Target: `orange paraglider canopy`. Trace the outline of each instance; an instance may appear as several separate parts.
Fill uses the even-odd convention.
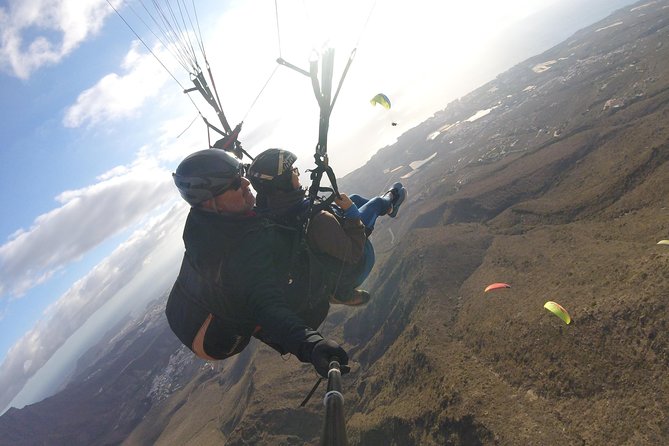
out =
[[[492,283],[485,288],[484,292],[488,292],[489,291],[498,289],[511,288],[511,286],[509,284],[505,283]]]

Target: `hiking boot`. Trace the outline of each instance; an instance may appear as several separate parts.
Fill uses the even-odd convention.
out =
[[[396,201],[402,187],[402,183],[396,182],[389,190],[382,195],[382,199],[387,197],[390,201],[390,205],[384,214],[380,215],[389,215],[394,209],[394,204]]]
[[[364,290],[360,290],[356,289],[344,298],[342,295],[341,300],[334,296],[330,297],[329,303],[334,304],[338,304],[356,307],[357,306],[361,306],[367,304],[369,301],[371,296],[368,292]]]
[[[407,190],[403,187],[401,183],[398,182],[393,185],[393,188],[389,192],[393,195],[392,204],[392,208],[387,215],[391,218],[395,218],[399,210],[400,206],[407,197]]]

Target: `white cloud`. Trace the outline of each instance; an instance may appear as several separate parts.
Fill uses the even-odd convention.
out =
[[[14,344],[7,354],[0,368],[0,409],[8,404],[34,373],[38,373],[60,347],[106,303],[125,295],[135,302],[165,291],[166,283],[175,279],[168,272],[170,265],[178,269],[179,259],[163,255],[165,245],[177,246],[177,252],[182,249],[181,232],[187,206],[180,198],[171,180],[171,172],[159,163],[179,160],[195,149],[201,149],[202,131],[188,132],[178,139],[174,138],[188,125],[193,116],[174,119],[161,128],[154,144],[140,147],[132,163],[115,167],[99,175],[96,182],[89,186],[60,193],[56,198],[61,206],[36,218],[32,227],[15,231],[5,244],[0,247],[0,296],[9,295],[19,296],[80,257],[113,235],[148,218],[157,208],[177,202],[177,206],[165,216],[147,222],[85,276],[76,282],[47,310],[33,328]],[[147,276],[138,282],[151,284],[128,289],[141,276]]]
[[[146,261],[154,252],[164,252],[166,245],[181,245],[180,234],[188,207],[183,203],[179,203],[164,215],[155,218],[136,231],[84,277],[76,282],[57,301],[44,311],[42,319],[11,348],[0,368],[0,387],[3,391],[0,397],[0,410],[6,406],[21,389],[31,376],[41,368],[70,336],[76,331],[100,308],[120,295],[127,284],[132,283],[135,278],[143,274],[153,276],[143,281],[156,285],[154,289],[148,289],[144,286],[132,291],[132,300],[141,302],[148,296],[153,296],[165,292],[166,283],[173,281],[174,277],[162,271],[151,270]],[[174,259],[175,268],[178,268],[178,259]],[[110,327],[99,327],[100,331]],[[124,315],[116,314],[119,318]]]
[[[144,104],[146,100],[156,96],[169,78],[169,76],[151,54],[142,54],[138,51],[139,43],[134,42],[121,67],[126,70],[126,74],[120,75],[113,73],[106,75],[94,86],[81,93],[77,99],[76,103],[67,109],[63,122],[66,127],[78,127],[87,122],[92,125],[109,120],[113,120],[130,116]],[[160,54],[157,49],[153,53]]]
[[[71,262],[77,259],[106,239],[137,222],[155,208],[177,197],[171,178],[170,172],[147,161],[141,161],[126,170],[117,168],[102,176],[103,180],[84,188],[61,193],[57,198],[62,206],[38,217],[30,229],[16,233],[13,238],[0,247],[0,296],[8,294],[19,296]]]
[[[105,0],[10,0],[7,6],[0,9],[0,69],[23,79],[28,78],[32,72],[46,65],[56,64],[75,49],[88,37],[99,31],[106,17],[113,12]],[[113,0],[111,4],[120,5],[121,0]]]

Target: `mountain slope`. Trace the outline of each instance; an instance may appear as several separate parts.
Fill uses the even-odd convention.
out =
[[[665,302],[669,281],[669,253],[655,242],[669,233],[669,152],[667,50],[668,3],[658,2],[636,10],[623,12],[577,34],[571,40],[517,67],[436,115],[424,132],[436,138],[412,152],[404,162],[438,153],[436,159],[406,180],[414,194],[401,220],[392,227],[395,236],[406,234],[375,283],[383,295],[345,324],[352,339],[364,347],[357,357],[371,359],[361,383],[381,383],[389,371],[393,386],[378,385],[356,403],[350,425],[361,444],[664,444],[669,438],[668,360],[669,311]],[[541,308],[546,300],[557,300],[570,310],[575,321],[568,327]],[[494,281],[510,282],[513,289],[484,295],[482,289]],[[470,123],[465,120],[480,110],[491,110],[489,114]]]
[[[669,287],[669,251],[654,243],[669,234],[669,128],[667,124],[669,8],[667,2],[657,2],[620,12],[580,32],[562,44],[513,68],[488,84],[452,104],[372,158],[366,166],[341,180],[342,190],[374,194],[401,177],[412,194],[398,219],[380,222],[373,237],[379,259],[377,269],[366,285],[375,296],[364,310],[334,309],[322,331],[346,341],[357,366],[344,381],[349,432],[352,444],[378,445],[459,444],[662,444],[669,441],[668,360],[666,291]],[[215,410],[219,424],[197,423],[203,441],[217,433],[230,444],[314,444],[317,440],[318,400],[304,409],[295,408],[310,384],[293,366],[275,368],[277,357],[262,347],[253,359],[243,417],[224,404]],[[548,300],[561,302],[575,319],[568,327],[541,307]],[[199,412],[192,406],[170,418],[170,432],[195,424],[181,422],[179,417]],[[502,280],[512,284],[512,289],[483,295],[486,284]],[[174,437],[164,436],[158,444],[175,444]],[[272,370],[275,379],[268,381],[265,370]]]
[[[585,444],[652,445],[669,443],[669,310],[666,301],[669,284],[669,249],[654,243],[669,236],[669,1],[651,1],[621,10],[548,51],[522,63],[444,109],[374,156],[364,167],[340,180],[342,190],[375,194],[400,179],[411,193],[396,220],[380,219],[372,237],[377,253],[377,266],[365,285],[374,297],[364,309],[333,308],[321,331],[345,343],[354,363],[352,373],[343,379],[347,421],[351,445],[520,445]],[[254,341],[240,356],[213,365],[189,358],[167,330],[159,301],[152,316],[129,325],[84,373],[63,392],[36,405],[0,417],[1,444],[93,444],[293,445],[318,443],[322,419],[321,389],[304,409],[297,407],[316,378],[311,368]],[[547,300],[558,301],[570,311],[574,321],[568,326],[542,308]],[[486,284],[501,280],[513,288],[483,294]]]

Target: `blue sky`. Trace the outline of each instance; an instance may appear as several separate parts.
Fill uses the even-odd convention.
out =
[[[2,217],[0,229],[0,411],[35,374],[30,392],[13,404],[20,405],[40,399],[53,390],[46,367],[35,376],[45,363],[65,374],[62,364],[72,365],[78,352],[113,322],[169,290],[181,253],[180,235],[185,209],[171,181],[170,173],[184,156],[207,146],[207,134],[201,119],[188,127],[198,113],[181,89],[139,42],[104,0],[13,0],[0,2],[0,103],[2,108],[0,164]],[[278,55],[306,69],[312,49],[321,47],[326,37],[337,52],[336,74],[340,72],[352,48],[359,48],[332,116],[329,145],[332,164],[339,177],[360,166],[380,149],[457,98],[530,55],[511,51],[506,59],[495,46],[502,36],[547,7],[578,5],[574,0],[441,1],[324,1],[278,0],[281,46],[278,41],[274,0],[195,1],[205,45],[226,114],[232,125],[244,119],[241,141],[252,155],[270,147],[286,147],[298,154],[300,168],[308,168],[317,137],[317,107],[307,78],[283,67],[274,72]],[[140,11],[137,1],[111,1],[182,84],[190,87],[188,75],[158,43],[127,7],[129,3]],[[392,114],[369,104],[369,99],[382,91],[393,100]],[[86,324],[87,341],[74,341],[73,333]],[[213,124],[217,119],[200,99],[193,98]],[[577,29],[566,29],[552,43],[562,40]],[[632,2],[616,0],[609,9]],[[273,71],[270,82],[257,100],[258,94]],[[390,128],[390,117],[400,125]]]

